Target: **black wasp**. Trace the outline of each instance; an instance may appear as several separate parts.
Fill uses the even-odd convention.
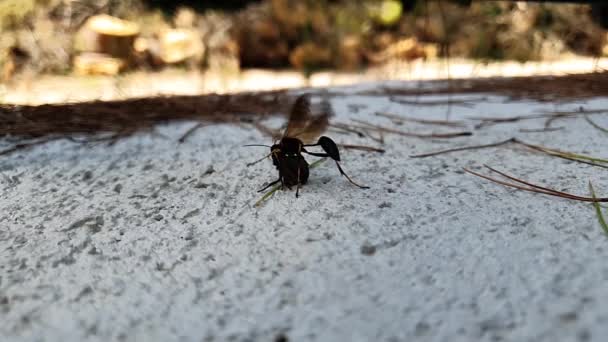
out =
[[[322,135],[315,144],[311,142],[326,130],[332,110],[328,103],[324,101],[321,104],[321,110],[314,111],[308,93],[297,98],[291,110],[287,126],[282,135],[270,148],[270,154],[259,160],[260,161],[270,156],[274,165],[279,172],[279,178],[258,191],[261,192],[280,182],[282,188],[296,186],[296,197],[298,197],[300,187],[307,182],[309,175],[309,165],[302,155],[304,153],[314,156],[332,158],[341,174],[347,178],[349,182],[358,187],[365,189],[369,187],[356,184],[343,170],[339,163],[340,157],[338,148],[334,141],[328,137]],[[305,147],[321,146],[325,153],[308,152]],[[252,147],[261,145],[248,145]],[[248,165],[256,164],[257,161]]]

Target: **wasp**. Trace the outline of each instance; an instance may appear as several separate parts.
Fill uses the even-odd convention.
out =
[[[333,112],[327,101],[322,101],[320,110],[315,110],[311,104],[310,95],[305,93],[297,98],[291,109],[287,125],[281,136],[270,147],[270,153],[258,161],[248,164],[249,166],[270,157],[279,174],[279,178],[258,191],[261,192],[280,182],[282,189],[286,187],[291,190],[292,186],[296,186],[296,197],[298,197],[301,186],[307,183],[309,176],[309,165],[302,154],[306,154],[318,157],[328,157],[334,160],[339,172],[352,184],[363,189],[370,188],[356,183],[345,173],[340,164],[340,155],[338,147],[332,139],[326,136],[319,136],[325,131],[329,124],[329,118]],[[309,152],[307,148],[320,146],[324,152]],[[265,145],[246,145],[250,146],[269,146]],[[317,142],[311,143],[318,137]]]

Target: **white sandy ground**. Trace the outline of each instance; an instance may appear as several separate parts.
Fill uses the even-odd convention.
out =
[[[343,166],[354,179],[371,187],[368,191],[355,188],[328,161],[313,171],[298,200],[291,191],[279,192],[260,208],[252,207],[260,187],[277,176],[269,160],[249,168],[244,165],[267,152],[265,148],[244,148],[242,144],[271,142],[254,129],[225,125],[202,128],[181,145],[175,141],[192,123],[164,125],[157,135],[142,134],[109,146],[86,147],[62,140],[0,158],[0,341],[272,341],[281,335],[295,341],[605,341],[608,331],[608,242],[590,205],[508,189],[464,173],[462,167],[478,169],[485,163],[525,179],[582,195],[588,195],[587,181],[592,180],[599,195],[608,195],[608,174],[606,170],[549,157],[514,147],[463,152],[423,159],[409,159],[411,154],[457,146],[493,142],[515,136],[530,142],[607,158],[608,137],[581,119],[555,121],[566,130],[542,133],[519,133],[518,128],[542,128],[542,119],[480,129],[470,138],[424,140],[387,134],[384,155],[351,150],[342,152]],[[383,98],[348,95],[332,99],[337,121],[346,122],[353,117],[390,126],[390,120],[373,115],[376,110],[427,118],[446,118],[447,106],[404,106]],[[607,99],[566,103],[515,102],[499,96],[466,95],[477,100],[474,108],[451,106],[451,117],[525,115],[547,110],[608,108]],[[373,145],[371,140],[329,132],[337,142]],[[421,132],[440,131],[437,127],[407,124],[399,129]],[[596,122],[608,127],[608,116],[594,115]],[[281,125],[278,117],[268,124]]]

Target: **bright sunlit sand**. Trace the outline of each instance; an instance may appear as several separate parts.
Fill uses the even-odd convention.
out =
[[[0,85],[0,101],[9,104],[32,104],[55,103],[94,100],[109,100],[160,95],[192,95],[217,92],[222,93],[271,90],[286,88],[338,86],[386,80],[429,80],[453,78],[469,78],[556,75],[587,73],[608,69],[608,58],[595,59],[591,58],[574,57],[557,61],[531,62],[521,63],[512,61],[484,63],[477,61],[455,59],[431,61],[396,62],[385,66],[352,73],[330,72],[315,72],[308,80],[302,73],[295,71],[245,70],[238,74],[213,72],[200,72],[172,69],[154,73],[136,72],[114,77],[104,76],[77,77],[73,76],[43,76],[31,79],[25,78],[10,85]]]

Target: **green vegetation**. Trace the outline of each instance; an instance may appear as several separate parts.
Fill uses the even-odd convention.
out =
[[[601,207],[598,202],[593,202],[592,205],[594,206],[598,220],[605,233],[608,234],[608,225],[602,213],[601,208]],[[591,182],[589,182],[589,186],[592,197],[592,198],[596,199],[596,195],[593,187]]]
[[[43,1],[31,0],[4,0],[0,2],[0,29],[14,28],[18,26],[25,21],[25,19],[33,13],[37,5],[41,5]]]
[[[138,23],[142,29],[140,35],[151,50],[158,49],[158,37],[163,30],[177,27],[192,30],[203,41],[205,53],[204,60],[184,65],[192,67],[213,67],[219,65],[278,68],[291,67],[310,73],[326,68],[345,70],[359,70],[364,67],[398,60],[431,59],[439,57],[458,57],[485,60],[554,60],[568,54],[599,56],[607,50],[606,32],[592,21],[590,5],[554,4],[495,1],[427,1],[370,0],[356,1],[341,0],[181,1],[149,0],[82,0],[75,2],[59,0],[0,0],[0,63],[12,65],[4,74],[12,75],[28,69],[35,73],[65,73],[72,69],[71,63],[78,52],[74,47],[74,36],[87,18],[97,14],[107,14]],[[155,68],[162,66],[145,56],[129,65],[136,68]],[[17,48],[26,58],[16,60],[11,54]]]

